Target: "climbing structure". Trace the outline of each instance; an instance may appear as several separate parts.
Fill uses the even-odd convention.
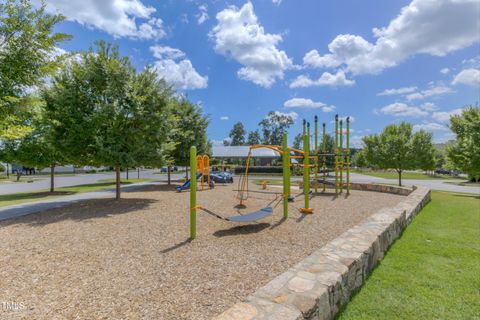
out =
[[[348,195],[350,191],[350,151],[350,117],[345,118],[345,128],[343,127],[344,123],[336,114],[335,119],[334,143],[333,150],[327,150],[327,141],[326,124],[322,123],[322,135],[321,146],[317,145],[318,141],[318,131],[317,124],[319,118],[315,117],[315,127],[314,138],[315,144],[314,148],[315,158],[315,172],[314,176],[315,192],[317,189],[317,184],[319,181],[317,173],[321,164],[322,177],[321,181],[323,185],[322,191],[325,192],[328,181],[327,176],[328,172],[333,170],[335,179],[334,184],[336,194],[343,193],[344,189]],[[333,168],[330,169],[326,160],[333,155],[334,159]],[[307,122],[307,130],[309,126]]]

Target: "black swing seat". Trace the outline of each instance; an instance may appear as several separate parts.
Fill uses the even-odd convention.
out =
[[[272,207],[265,207],[267,208],[263,208],[258,211],[243,215],[233,216],[226,218],[226,220],[234,222],[249,222],[259,220],[264,218],[270,215],[273,211]]]

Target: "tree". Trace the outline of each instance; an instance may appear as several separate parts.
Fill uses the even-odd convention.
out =
[[[360,168],[364,168],[367,167],[367,163],[364,152],[362,151],[357,151],[352,158],[352,164],[356,167]]]
[[[464,172],[468,174],[469,178],[475,181],[480,180],[480,107],[476,106],[470,106],[462,110],[461,115],[455,115],[450,118],[450,128],[456,136],[455,144],[447,146],[447,157],[454,165]]]
[[[169,137],[169,141],[175,146],[169,153],[169,160],[177,165],[185,166],[189,166],[189,151],[191,146],[196,146],[198,154],[211,154],[211,145],[208,140],[206,131],[209,123],[209,119],[203,115],[200,108],[183,98],[179,100],[174,97],[170,102],[169,110],[174,117],[174,128]],[[188,169],[186,174],[188,178]]]
[[[282,135],[294,122],[294,118],[290,115],[284,114],[277,112],[272,111],[258,124],[261,126],[263,135],[263,143],[273,145],[281,145],[282,139]]]
[[[303,135],[300,133],[294,137],[293,146],[293,147],[297,149],[301,149],[303,145]]]
[[[230,132],[229,136],[231,139],[231,143],[230,145],[234,146],[238,146],[245,145],[245,138],[246,130],[244,129],[244,125],[240,122],[236,122]]]
[[[260,134],[258,130],[254,130],[249,132],[246,144],[251,146],[252,145],[256,145],[261,143],[261,138]]]
[[[415,162],[414,166],[425,171],[433,171],[435,168],[436,159],[435,156],[435,149],[432,142],[432,134],[421,130],[413,135],[412,140],[412,152],[415,157]]]
[[[6,0],[0,3],[0,115],[0,139],[4,140],[20,138],[30,132],[29,117],[30,99],[27,89],[39,85],[46,75],[50,74],[56,67],[55,52],[57,44],[71,37],[62,33],[53,33],[54,26],[65,18],[60,15],[45,14],[45,2],[41,4],[39,9],[34,8],[29,0]]]
[[[61,153],[57,150],[55,142],[52,136],[50,121],[45,118],[44,106],[38,110],[32,120],[32,131],[21,139],[16,140],[17,143],[11,143],[11,147],[16,146],[13,150],[14,156],[14,160],[24,165],[41,169],[48,167],[50,167],[50,192],[54,192],[55,188],[54,178],[55,176],[55,168],[57,164],[62,163],[63,157]]]
[[[171,130],[168,109],[168,99],[170,92],[164,81],[156,79],[156,74],[148,67],[137,75],[127,57],[120,57],[118,47],[98,41],[95,52],[91,50],[80,55],[80,59],[74,61],[54,78],[51,88],[45,90],[43,95],[46,102],[46,117],[51,121],[52,133],[58,149],[70,163],[81,165],[104,165],[114,167],[116,171],[116,198],[120,199],[120,168],[144,165],[151,166],[161,166],[165,161],[166,152],[170,146],[166,143],[168,135]]]
[[[433,161],[433,154],[432,135],[426,133],[422,130],[414,134],[412,131],[412,125],[408,123],[403,122],[398,125],[389,125],[379,134],[365,136],[363,140],[365,147],[363,151],[367,162],[377,166],[382,169],[395,169],[398,174],[400,187],[402,184],[402,174],[403,170],[422,168],[428,167]]]

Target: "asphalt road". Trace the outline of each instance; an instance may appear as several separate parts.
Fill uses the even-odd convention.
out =
[[[80,185],[85,184],[91,184],[103,179],[115,178],[115,173],[111,172],[106,173],[88,174],[66,175],[67,176],[57,175],[55,178],[55,187],[63,187]],[[25,182],[11,183],[0,183],[0,195],[12,194],[22,192],[30,192],[48,189],[50,188],[50,177],[46,175],[39,180],[36,180],[30,183]],[[167,174],[154,174],[153,170],[140,171],[140,178],[152,178],[159,181],[167,181]],[[171,179],[178,179],[183,177],[184,173],[179,174],[171,174]],[[137,178],[137,171],[129,171],[129,178]],[[22,176],[21,180],[27,181],[30,176]],[[125,178],[126,177],[126,173],[122,172],[120,177]],[[159,172],[156,169],[155,172]]]
[[[414,180],[404,179],[402,183],[406,186],[418,185],[416,186],[425,186],[433,190],[437,190],[455,192],[468,193],[480,195],[480,187],[451,185],[443,182],[460,182],[463,180],[442,180],[438,179],[424,180]],[[110,173],[86,174],[80,174],[73,176],[64,176],[58,175],[55,180],[56,187],[74,186],[77,185],[94,183],[102,179],[114,178],[114,172]],[[0,195],[5,194],[9,194],[21,192],[30,192],[48,189],[50,186],[49,176],[45,176],[45,178],[31,183],[0,183]],[[369,176],[355,173],[351,173],[351,182],[362,182],[366,183],[373,182],[388,184],[396,184],[399,182],[395,179],[387,179]],[[154,181],[167,182],[167,174],[154,174],[154,170],[145,170],[140,172],[140,178],[152,178]],[[251,179],[277,179],[282,178],[279,176],[266,176],[252,175]],[[184,177],[185,173],[171,173],[171,179],[176,180]],[[132,178],[137,178],[137,171],[130,171],[129,176]],[[296,180],[301,181],[302,177],[292,177],[292,180]],[[122,178],[125,178],[126,173],[122,172]],[[21,177],[26,180],[27,177]]]

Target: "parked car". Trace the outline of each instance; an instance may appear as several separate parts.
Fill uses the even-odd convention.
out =
[[[444,169],[440,168],[441,169],[436,169],[435,172],[435,174],[449,175],[453,173],[449,170]]]
[[[170,170],[171,172],[178,171],[178,167],[174,166],[170,166]],[[166,166],[164,168],[163,166],[160,170],[160,172],[168,172],[168,170]]]
[[[217,183],[233,183],[233,178],[232,174],[228,172],[218,171],[212,171],[210,174],[212,180]]]

